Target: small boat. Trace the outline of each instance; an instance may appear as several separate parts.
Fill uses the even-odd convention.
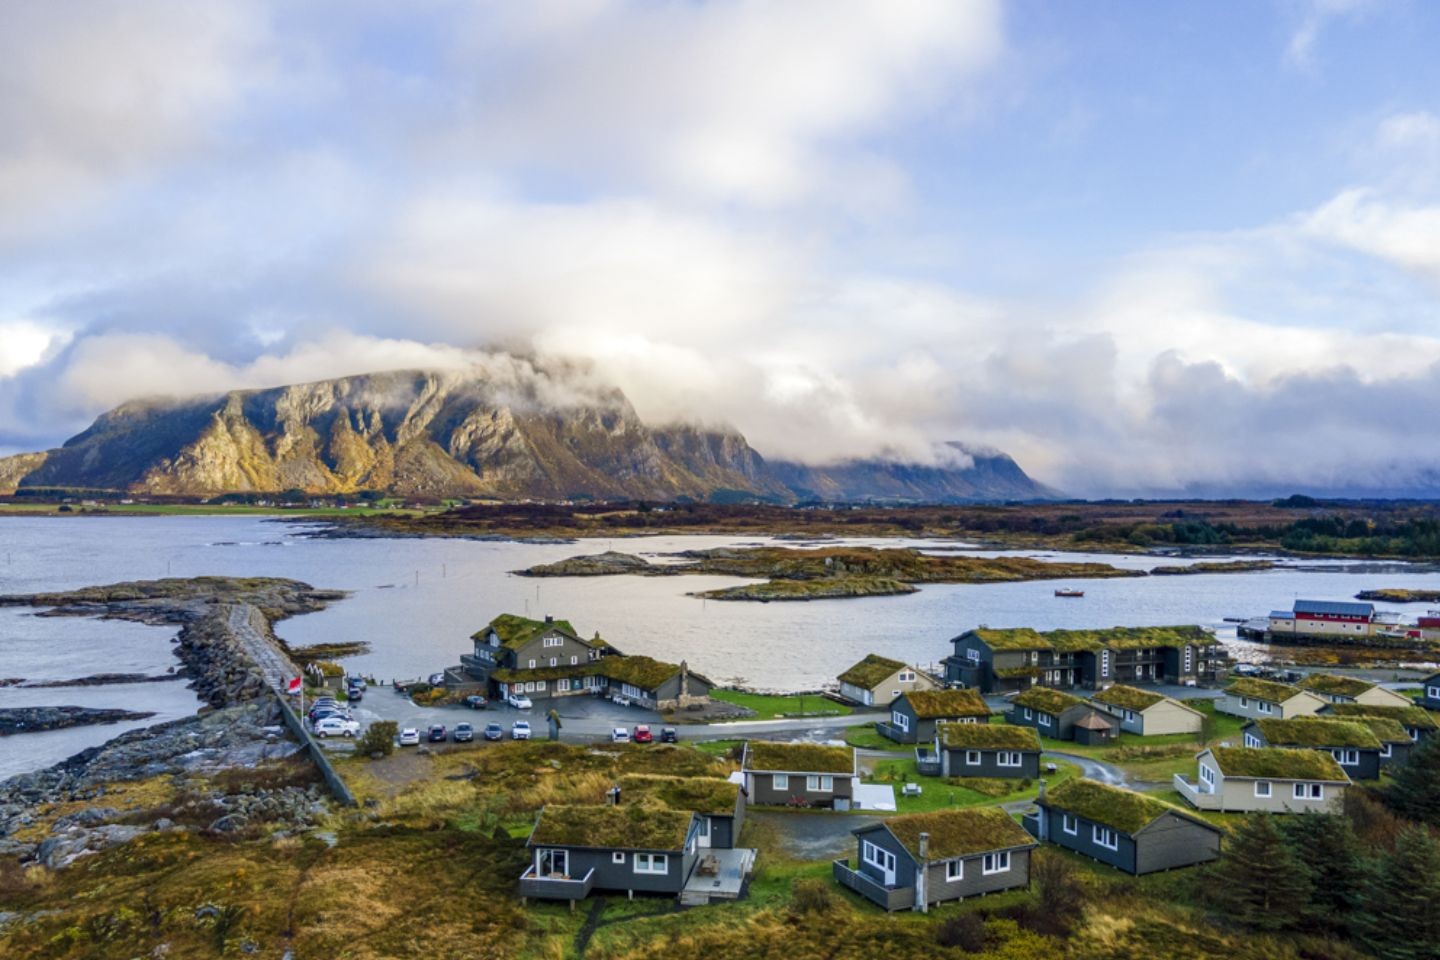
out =
[[[1054,596],[1068,598],[1080,598],[1084,597],[1084,591],[1080,590],[1064,588],[1054,589]]]

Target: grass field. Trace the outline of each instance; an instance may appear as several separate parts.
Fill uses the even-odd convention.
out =
[[[1213,719],[1212,735],[1202,744],[1196,735],[1184,734],[1144,737],[1123,733],[1113,744],[1090,746],[1042,737],[1043,749],[1088,757],[1116,765],[1138,780],[1166,782],[1176,773],[1192,773],[1194,769],[1194,755],[1205,747],[1224,741],[1239,743],[1241,729],[1246,721],[1242,718],[1217,713],[1210,700],[1194,700],[1187,704]]]
[[[913,753],[914,745],[901,744],[879,734],[872,725],[862,724],[846,728],[843,734],[843,738],[847,744],[859,748],[875,750],[882,750],[905,754]]]
[[[381,507],[354,507],[343,509],[335,507],[301,507],[289,508],[215,504],[107,504],[90,507],[69,503],[70,511],[61,511],[61,504],[44,503],[0,502],[0,514],[99,516],[111,515],[132,516],[172,515],[239,516],[324,517],[363,516],[417,516],[430,511]]]
[[[920,775],[914,759],[910,757],[878,761],[868,782],[892,784],[895,788],[898,813],[923,812],[942,809],[1002,804],[1033,799],[1038,793],[1038,781],[1014,781],[1014,789],[1001,793],[1008,784],[992,780],[977,783],[978,789],[952,784],[941,778]],[[1054,761],[1057,765],[1057,773],[1043,777],[1049,789],[1079,774],[1078,766],[1062,761]],[[900,787],[907,782],[917,783],[923,788],[920,797],[902,796]]]
[[[843,716],[852,713],[852,708],[817,695],[776,695],[752,693],[727,689],[716,689],[711,692],[712,698],[746,708],[755,712],[755,719],[773,719],[791,717]]]

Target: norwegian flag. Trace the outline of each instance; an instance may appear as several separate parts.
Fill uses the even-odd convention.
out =
[[[286,689],[287,694],[298,694],[302,688],[302,680],[298,676],[289,680]]]

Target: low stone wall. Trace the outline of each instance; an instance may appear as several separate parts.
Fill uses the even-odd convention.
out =
[[[274,694],[285,724],[307,749],[311,758],[319,770],[328,788],[337,801],[348,806],[358,806],[356,799],[333,766],[324,749],[305,727],[303,721],[282,695]]]

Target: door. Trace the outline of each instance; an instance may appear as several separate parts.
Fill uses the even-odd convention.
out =
[[[568,876],[568,850],[543,848],[537,850],[535,872],[538,877]]]
[[[711,821],[709,817],[701,817],[697,833],[697,843],[700,848],[709,848],[711,845]]]

